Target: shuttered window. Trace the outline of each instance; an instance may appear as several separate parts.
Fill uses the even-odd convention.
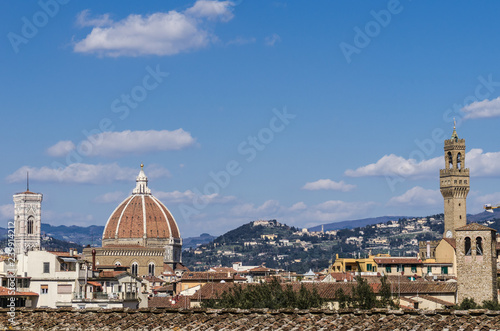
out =
[[[72,285],[70,284],[58,284],[57,291],[58,294],[71,294],[72,292]]]

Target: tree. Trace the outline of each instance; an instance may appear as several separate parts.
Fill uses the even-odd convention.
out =
[[[475,309],[480,308],[476,302],[471,298],[465,298],[459,305],[455,305],[454,308],[460,310],[464,310]]]
[[[380,307],[384,308],[389,307],[396,308],[397,306],[392,297],[392,293],[390,285],[387,281],[387,277],[385,274],[381,279],[381,285],[379,293],[380,298],[379,305]]]
[[[356,286],[352,286],[352,305],[354,308],[367,309],[371,309],[377,305],[377,301],[376,296],[374,292],[368,282],[360,276],[356,276]]]
[[[298,291],[294,291],[291,285],[282,286],[278,280],[274,279],[269,283],[251,284],[244,287],[240,284],[237,284],[226,291],[217,299],[211,299],[203,302],[202,306],[208,308],[239,308],[243,309],[260,308],[278,309],[283,308],[297,308],[302,309],[319,308],[323,305],[323,300],[316,289],[309,290],[303,283]]]

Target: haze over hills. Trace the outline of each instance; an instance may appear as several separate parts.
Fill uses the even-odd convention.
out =
[[[75,226],[76,225],[68,226],[63,225],[57,226],[53,226],[43,222],[41,229],[43,234],[52,238],[70,243],[75,243],[81,246],[91,245],[100,246],[102,239],[101,237],[105,226],[93,225],[87,227]],[[391,220],[395,220],[409,218],[413,218],[406,216],[379,216],[381,217],[368,218],[323,224],[324,231],[347,229],[352,229],[380,223],[385,223]],[[203,232],[200,236],[183,238],[183,249],[193,248],[204,244],[209,243],[218,237]],[[500,218],[500,210],[496,209],[493,213],[483,212],[476,214],[467,214],[467,223],[476,222],[482,222]],[[7,229],[0,227],[0,240],[7,236]],[[321,230],[322,225],[318,225],[307,229],[312,232]],[[239,227],[239,226],[234,229],[227,232],[226,234],[230,233]]]
[[[391,220],[397,220],[401,218],[411,218],[411,216],[381,216],[379,217],[369,218],[354,220],[350,220],[325,224],[312,227],[307,230],[312,231],[320,231],[322,226],[323,226],[324,231],[336,230],[343,229],[350,229],[358,227],[380,223],[385,223]]]

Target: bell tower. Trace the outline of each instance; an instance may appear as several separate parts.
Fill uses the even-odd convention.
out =
[[[14,211],[14,223],[15,227],[14,244],[14,250],[16,255],[31,250],[39,250],[41,246],[41,210],[42,194],[31,192],[28,188],[25,192],[14,194],[13,199],[15,204]]]
[[[469,169],[465,168],[465,139],[459,139],[456,130],[456,125],[455,123],[451,139],[444,140],[444,147],[445,169],[440,169],[440,190],[444,199],[444,230],[443,237],[450,238],[455,238],[455,230],[466,225],[466,200],[470,187],[470,180]]]

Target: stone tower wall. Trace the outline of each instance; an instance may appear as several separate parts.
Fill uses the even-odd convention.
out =
[[[493,300],[497,301],[497,293],[496,276],[497,272],[496,261],[496,244],[494,231],[472,231],[456,231],[457,277],[457,302],[460,303],[466,298],[472,298],[476,303],[481,304],[486,300]],[[476,240],[477,236],[482,238],[483,255],[478,255],[476,251]],[[471,254],[466,256],[465,247],[465,237],[471,238]]]

